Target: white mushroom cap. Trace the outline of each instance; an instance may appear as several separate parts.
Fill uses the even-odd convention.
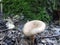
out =
[[[34,21],[30,21],[25,24],[23,28],[23,32],[26,36],[30,36],[35,34],[43,32],[46,26],[47,25],[43,22],[39,20],[32,20]]]

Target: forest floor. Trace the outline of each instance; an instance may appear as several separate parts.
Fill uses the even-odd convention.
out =
[[[34,45],[60,45],[60,26],[58,25],[54,25],[56,24],[52,23],[48,25],[47,24],[45,31],[34,36],[35,38]],[[30,45],[31,41],[32,40],[30,40],[23,34],[22,29],[24,25],[26,22],[23,22],[23,21],[19,23],[18,26],[18,30],[9,30],[5,32],[0,33],[0,38],[1,40],[1,36],[4,37],[2,41],[4,44],[5,45]],[[1,34],[5,35],[5,37],[3,36]],[[1,42],[0,41],[0,43],[1,43]]]
[[[49,26],[48,24],[44,32],[41,33],[35,36],[35,38],[36,40],[34,45],[60,45],[60,26],[53,23],[52,22]],[[22,29],[21,27],[23,27],[23,24],[20,24],[20,27]],[[22,45],[23,45],[23,44],[22,43]]]

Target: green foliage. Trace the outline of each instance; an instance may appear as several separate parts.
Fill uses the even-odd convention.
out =
[[[37,19],[38,20],[42,20],[46,22],[49,22],[50,21],[50,17],[47,13],[45,8],[47,8],[43,5],[45,4],[44,1],[45,0],[3,0],[4,8],[4,17],[6,17],[12,14],[16,15],[16,14],[20,15],[20,13],[24,14],[26,20],[33,20]]]
[[[56,6],[57,10],[60,10],[60,0],[56,0]]]

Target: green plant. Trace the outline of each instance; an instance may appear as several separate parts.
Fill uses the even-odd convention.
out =
[[[38,20],[42,20],[46,22],[49,22],[50,21],[50,17],[47,13],[45,8],[47,7],[44,6],[44,2],[46,1],[42,0],[3,0],[4,10],[4,17],[8,17],[8,16],[13,14],[14,15],[18,14],[19,16],[21,12],[23,15],[24,13],[25,19],[26,20],[33,20],[37,19]]]

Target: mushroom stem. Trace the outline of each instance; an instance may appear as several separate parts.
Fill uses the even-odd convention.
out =
[[[31,37],[30,35],[31,44],[29,45],[34,45],[34,42],[35,38],[33,34]]]

